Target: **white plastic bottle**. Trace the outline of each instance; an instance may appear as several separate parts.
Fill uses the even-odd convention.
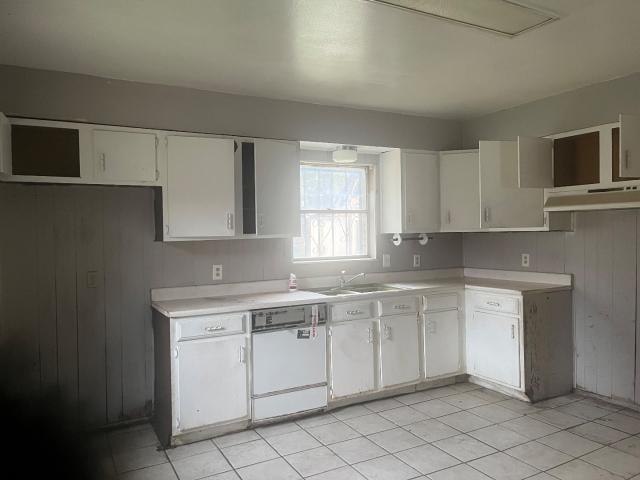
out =
[[[288,285],[289,291],[297,291],[298,287],[297,282],[297,278],[295,274],[291,273],[290,273]]]

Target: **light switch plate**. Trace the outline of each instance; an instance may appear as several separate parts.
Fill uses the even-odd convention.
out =
[[[417,254],[414,254],[413,257],[413,267],[415,268],[419,268],[421,265],[421,255]]]
[[[382,259],[382,264],[383,268],[388,268],[391,266],[390,255],[391,254],[383,254]]]
[[[98,280],[98,276],[97,278],[98,272],[96,271],[87,271],[87,288],[97,288]]]
[[[521,254],[521,266],[524,267],[528,268],[530,265],[530,254],[526,253],[522,253],[524,254]]]
[[[213,280],[222,280],[223,276],[223,266],[221,265],[213,265],[212,272],[212,276]]]

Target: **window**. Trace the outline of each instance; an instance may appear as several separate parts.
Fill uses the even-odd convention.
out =
[[[293,255],[295,260],[310,260],[369,257],[369,229],[371,224],[369,205],[369,167],[360,165],[348,166],[341,166],[310,164],[302,164],[300,177],[301,205],[301,237],[294,238],[293,247]]]

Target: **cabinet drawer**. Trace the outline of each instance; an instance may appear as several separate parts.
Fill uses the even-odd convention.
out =
[[[331,319],[334,321],[361,319],[371,318],[377,316],[377,310],[374,302],[368,301],[363,302],[359,302],[335,304],[331,306]]]
[[[424,310],[426,311],[447,310],[458,309],[458,293],[447,293],[449,294],[430,295],[426,295],[423,297],[424,305]]]
[[[395,315],[411,313],[416,313],[418,310],[418,297],[405,296],[407,297],[402,297],[380,300],[380,310],[382,316]]]
[[[176,338],[178,341],[196,338],[217,336],[241,333],[245,331],[245,323],[249,314],[245,312],[240,313],[232,313],[228,314],[199,316],[183,318],[176,320]]]
[[[474,308],[477,308],[516,315],[520,315],[520,303],[518,298],[513,297],[480,293],[475,293],[473,297],[473,302]]]

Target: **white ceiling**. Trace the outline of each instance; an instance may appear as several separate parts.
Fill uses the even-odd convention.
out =
[[[464,118],[487,113],[591,84],[640,71],[640,0],[528,0],[526,4],[547,8],[564,18],[513,39],[362,0],[0,0],[0,63],[224,92],[451,118]]]

